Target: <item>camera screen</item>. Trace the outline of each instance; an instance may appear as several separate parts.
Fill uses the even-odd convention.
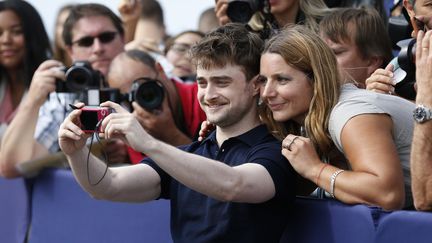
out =
[[[89,131],[93,131],[97,130],[96,126],[98,122],[98,116],[97,111],[87,111],[83,110],[80,116],[80,120],[82,125],[82,129],[85,130]]]

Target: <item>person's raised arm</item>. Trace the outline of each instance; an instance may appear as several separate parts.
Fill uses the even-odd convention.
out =
[[[416,123],[414,127],[413,143],[411,153],[411,165],[412,189],[415,207],[419,210],[426,211],[432,211],[432,125],[432,121],[427,121],[423,123]],[[425,32],[419,31],[417,37],[416,60],[416,78],[417,88],[416,105],[423,105],[432,110],[432,48],[431,44],[432,38],[432,31]]]
[[[160,177],[154,169],[147,165],[142,164],[131,166],[107,168],[106,164],[94,156],[90,154],[85,144],[90,135],[83,132],[80,126],[80,119],[81,109],[76,109],[65,120],[62,124],[58,133],[60,147],[65,154],[70,164],[75,177],[83,188],[95,198],[115,201],[138,202],[145,202],[157,198],[160,194]],[[116,138],[123,138],[121,134],[117,133]],[[83,103],[76,105],[79,107],[83,107]],[[128,113],[124,110],[124,114]]]
[[[134,40],[134,36],[137,24],[138,24],[139,18],[141,14],[142,7],[142,3],[141,0],[120,0],[120,2],[118,6],[118,10],[120,14],[122,21],[124,25],[125,35],[125,43],[128,43]]]
[[[42,63],[35,72],[28,93],[20,105],[16,115],[7,129],[2,140],[2,144],[0,152],[0,175],[9,178],[21,176],[16,168],[16,164],[26,161],[48,155],[48,150],[36,141],[34,137],[40,107],[42,106],[50,92],[55,91],[55,78],[64,79],[64,73],[58,68],[63,65],[59,61],[49,60]]]
[[[174,178],[186,186],[201,193],[222,201],[232,201],[239,202],[258,203],[266,201],[275,196],[275,186],[271,176],[263,165],[252,163],[247,163],[235,167],[231,167],[221,162],[190,153],[185,152],[172,146],[155,139],[146,132],[133,115],[125,115],[120,112],[109,115],[102,123],[102,127],[107,137],[116,137],[120,134],[125,137],[131,147],[135,150],[144,153],[154,160],[159,167]],[[104,102],[101,106],[109,106],[118,111],[124,110],[119,105],[112,102]]]

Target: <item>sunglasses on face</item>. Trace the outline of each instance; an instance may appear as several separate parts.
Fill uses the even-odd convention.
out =
[[[81,47],[89,47],[93,45],[95,39],[97,38],[101,43],[105,44],[109,43],[115,39],[117,32],[107,31],[105,32],[103,32],[96,36],[86,36],[79,39],[73,42],[72,44],[75,44]]]

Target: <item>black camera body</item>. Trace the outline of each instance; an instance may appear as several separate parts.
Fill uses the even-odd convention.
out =
[[[266,0],[231,0],[228,2],[227,15],[232,22],[241,23],[248,23],[251,18],[255,12],[262,10],[264,7],[264,1]]]
[[[405,99],[415,100],[416,92],[414,88],[416,72],[415,61],[416,39],[410,38],[411,39],[401,40],[396,44],[400,47],[400,51],[398,55],[394,64],[395,83],[395,93],[402,97],[407,98]]]
[[[99,71],[93,70],[90,63],[86,61],[76,61],[68,68],[62,68],[65,73],[66,80],[65,81],[57,79],[56,82],[56,92],[70,93],[74,93],[83,91],[90,88],[99,88],[102,80],[102,75]]]
[[[157,109],[161,109],[165,94],[165,89],[163,85],[157,80],[152,79],[144,77],[138,79],[134,81],[131,91],[127,95],[127,100],[130,102],[136,101],[141,107],[150,112],[152,112]]]
[[[416,39],[412,38],[409,39],[402,40],[397,43],[397,44],[401,49],[397,57],[399,65],[402,69],[408,73],[408,74],[413,73],[415,74],[416,67],[415,66],[415,62],[416,54],[415,56],[416,46]]]
[[[119,89],[111,88],[103,88],[97,89],[91,88],[81,92],[80,100],[86,104],[90,106],[97,106],[102,103],[106,101],[112,101],[116,103],[120,103],[125,100],[124,95],[121,94]]]
[[[143,77],[134,81],[131,88],[130,92],[125,94],[121,94],[119,89],[113,88],[89,88],[79,93],[82,95],[80,99],[86,104],[90,106],[99,106],[100,103],[107,101],[112,101],[116,103],[120,103],[126,101],[130,103],[135,101],[143,108],[149,112],[153,112],[153,111],[161,108],[163,101],[165,97],[165,89],[161,82],[157,80],[145,77]]]

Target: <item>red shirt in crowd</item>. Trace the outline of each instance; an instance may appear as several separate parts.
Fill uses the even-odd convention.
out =
[[[202,122],[206,120],[205,114],[201,108],[199,102],[197,98],[197,93],[198,87],[196,83],[192,84],[186,84],[173,80],[176,86],[179,97],[181,102],[183,114],[183,120],[187,133],[190,138],[194,139],[198,133]],[[128,151],[131,163],[136,164],[140,162],[145,156],[141,153],[136,151],[129,147]]]

